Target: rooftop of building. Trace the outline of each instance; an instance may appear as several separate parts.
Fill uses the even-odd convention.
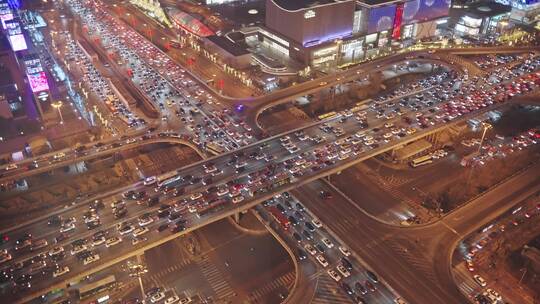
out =
[[[285,10],[294,11],[316,7],[318,6],[332,4],[342,2],[349,2],[349,0],[271,0]]]
[[[463,9],[465,15],[475,16],[481,18],[497,16],[503,14],[507,13],[511,11],[511,6],[507,6],[499,3],[493,2],[481,1],[483,2],[479,2],[472,4],[468,5],[469,8]]]
[[[213,43],[229,53],[234,56],[240,56],[245,55],[250,53],[244,48],[236,44],[227,38],[223,36],[212,35],[205,38],[207,39]]]
[[[370,6],[376,6],[381,5],[394,3],[399,2],[403,2],[405,1],[393,0],[358,0],[357,3],[362,4],[366,4]]]

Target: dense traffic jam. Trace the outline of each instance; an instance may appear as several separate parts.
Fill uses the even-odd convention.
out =
[[[461,166],[469,166],[471,167],[482,166],[494,159],[504,158],[511,154],[531,147],[539,143],[540,143],[540,130],[535,129],[531,129],[513,137],[506,138],[500,135],[496,135],[494,139],[487,142],[483,143],[481,148],[463,158],[461,161]],[[480,144],[480,140],[465,140],[461,143],[467,147],[473,147]]]
[[[135,246],[141,246],[163,239],[163,231],[169,231],[174,236],[189,228],[204,224],[207,220],[244,207],[262,197],[270,195],[299,180],[326,172],[348,161],[375,154],[409,134],[413,134],[431,126],[442,126],[449,121],[484,108],[489,109],[517,95],[523,94],[540,85],[540,73],[534,72],[540,65],[540,61],[538,57],[533,60],[507,69],[508,80],[493,84],[489,75],[481,78],[467,79],[466,75],[446,74],[421,83],[420,92],[407,89],[408,96],[393,96],[366,111],[346,111],[313,125],[262,141],[257,144],[158,176],[145,178],[141,183],[134,185],[120,197],[110,196],[103,198],[103,207],[99,202],[91,202],[83,218],[75,216],[67,216],[51,221],[44,226],[43,231],[31,234],[22,231],[10,239],[16,240],[2,245],[4,260],[2,264],[4,283],[11,282],[14,291],[27,289],[36,278],[62,276],[68,271],[89,269],[94,262],[123,255]],[[58,229],[58,235],[53,238],[50,229]],[[30,250],[35,243],[40,244],[35,250]],[[19,244],[28,244],[20,249]],[[103,230],[93,233],[99,227]],[[396,104],[402,107],[397,111]],[[52,236],[36,235],[40,233]]]
[[[100,42],[115,59],[112,66],[116,66],[130,76],[132,80],[161,111],[163,120],[174,126],[174,117],[179,118],[181,128],[179,132],[193,137],[194,142],[198,143],[204,149],[209,145],[217,146],[219,150],[225,151],[238,148],[254,141],[251,128],[235,116],[232,111],[221,109],[219,101],[194,81],[183,68],[176,63],[158,48],[125,24],[111,16],[105,7],[98,1],[87,3],[77,0],[71,0],[67,2],[74,13],[80,16],[89,36],[96,37]]]
[[[358,263],[347,247],[343,245],[328,232],[321,221],[315,217],[294,197],[287,192],[283,192],[263,202],[264,208],[288,235],[293,243],[297,243],[296,256],[301,262],[310,259],[324,269],[332,280],[336,281],[344,293],[356,303],[369,303],[368,299],[374,299],[386,298],[393,299],[394,297],[387,287],[383,284],[375,273]]]
[[[146,120],[137,116],[130,108],[128,104],[121,102],[119,96],[112,90],[108,81],[104,79],[100,72],[95,67],[88,57],[86,57],[81,49],[73,39],[67,33],[63,36],[66,42],[66,50],[65,59],[76,64],[76,66],[80,68],[83,74],[82,79],[99,99],[99,100],[108,110],[112,114],[112,118],[118,118],[130,128],[137,128],[146,125]],[[120,130],[113,130],[113,135],[117,134]]]
[[[497,290],[497,282],[490,280],[488,268],[494,268],[493,259],[485,257],[493,252],[493,247],[498,245],[497,239],[510,239],[514,236],[523,233],[517,227],[534,223],[540,215],[540,203],[533,202],[525,204],[516,208],[477,232],[467,237],[460,245],[458,249],[459,256],[464,260],[459,264],[464,266],[470,274],[475,284],[473,291],[473,295],[476,303],[483,304],[503,303],[503,297]]]

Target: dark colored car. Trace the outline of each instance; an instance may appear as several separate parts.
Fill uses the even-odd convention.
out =
[[[90,210],[96,211],[96,212],[101,209],[105,208],[105,206],[103,202],[101,200],[97,199],[96,199],[89,205]]]
[[[352,264],[346,257],[342,257],[341,260],[342,265],[347,269],[350,271],[353,269],[353,265]]]
[[[298,220],[293,216],[288,216],[288,219],[290,223],[294,226],[296,226],[298,224]]]
[[[341,284],[340,282],[340,287],[349,295],[355,294],[354,293],[353,289],[347,284],[348,283],[343,282]]]
[[[306,252],[302,249],[298,249],[297,252],[299,261],[300,260],[304,260],[308,257],[307,256]]]
[[[376,290],[375,286],[369,281],[367,279],[364,283],[364,284],[370,291],[375,292]]]
[[[56,242],[54,243],[58,243],[61,242],[69,237],[70,236],[66,233],[60,233],[60,234],[56,236],[54,240]]]
[[[356,296],[355,299],[356,303],[361,304],[366,304],[368,303],[365,299],[360,296]]]
[[[331,193],[327,191],[320,191],[320,197],[323,199],[331,199],[333,197]]]
[[[114,217],[117,219],[124,217],[127,213],[127,208],[124,206],[123,208],[117,209],[114,210]]]
[[[55,227],[60,226],[62,219],[61,217],[57,215],[52,215],[54,216],[49,217],[48,222],[48,226],[52,226]]]
[[[303,230],[302,234],[304,235],[307,240],[311,240],[313,238],[311,234],[311,233],[306,230]]]
[[[154,205],[158,203],[159,201],[159,197],[157,196],[153,197],[152,197],[147,200],[147,206],[149,206],[149,207]]]
[[[177,212],[175,213],[170,213],[168,217],[168,219],[169,221],[173,221],[179,218],[180,218],[181,214]]]
[[[320,253],[324,253],[325,251],[325,247],[319,243],[315,244],[314,246]]]
[[[158,225],[157,231],[160,232],[161,232],[167,229],[168,228],[168,224],[166,223],[161,225],[159,227]]]
[[[170,228],[171,233],[177,233],[186,229],[184,225],[179,223],[176,223],[171,227]]]
[[[355,286],[356,290],[362,294],[366,294],[367,292],[367,290],[362,283],[359,281],[355,283]]]
[[[379,280],[378,279],[377,275],[371,271],[370,270],[366,270],[366,273],[369,279],[373,281],[374,283],[378,283]]]

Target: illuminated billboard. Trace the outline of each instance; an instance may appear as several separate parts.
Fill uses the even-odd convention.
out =
[[[27,75],[32,92],[37,93],[42,91],[49,90],[49,88],[46,74],[43,71],[36,74],[27,74]]]
[[[403,13],[404,7],[403,3],[397,4],[395,16],[393,24],[392,38],[396,40],[401,38],[401,27],[403,20]]]
[[[25,50],[27,49],[27,45],[19,23],[20,22],[14,21],[16,20],[5,21],[5,23],[8,34],[9,41],[11,45],[13,51],[18,51]]]
[[[396,5],[390,5],[388,6],[384,6],[371,9],[369,15],[367,30],[368,34],[379,32],[392,29],[394,21],[396,9]]]
[[[452,0],[412,0],[405,3],[403,11],[403,23],[408,24],[421,21],[427,21],[446,16],[448,16],[449,8]]]
[[[47,81],[47,77],[44,71],[40,60],[37,56],[33,55],[28,55],[24,61],[26,68],[26,72],[32,92],[36,93],[44,91],[49,89],[48,83]]]
[[[3,29],[6,29],[6,25],[5,22],[13,19],[13,15],[12,12],[7,3],[2,2],[1,4],[0,2],[0,19],[2,26]]]

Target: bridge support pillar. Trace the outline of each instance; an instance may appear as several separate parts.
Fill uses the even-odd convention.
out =
[[[241,213],[235,213],[233,217],[234,220],[238,225],[241,218]]]

